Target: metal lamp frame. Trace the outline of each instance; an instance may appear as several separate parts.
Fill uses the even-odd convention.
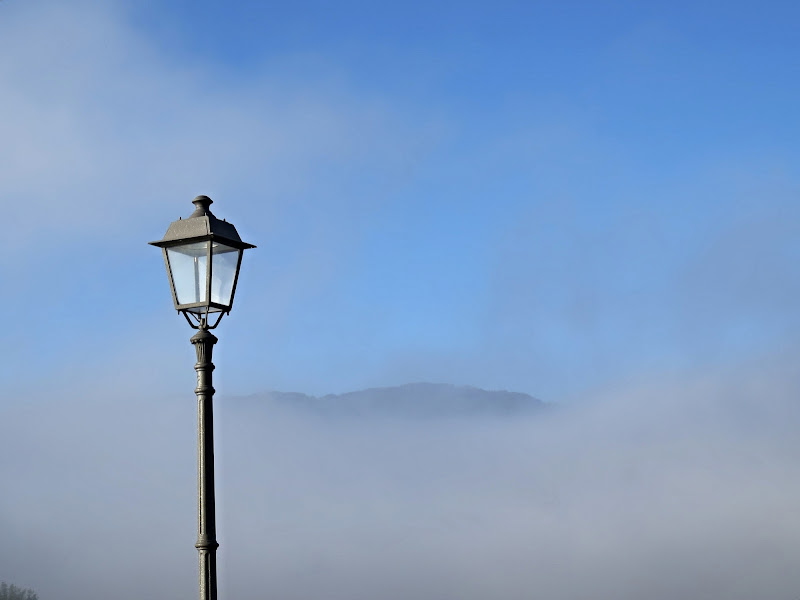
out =
[[[206,196],[198,196],[192,201],[196,208],[193,214],[187,219],[180,219],[171,223],[163,239],[149,244],[162,248],[163,256],[175,309],[182,314],[192,328],[215,328],[225,314],[229,314],[233,304],[237,286],[243,251],[256,246],[242,241],[233,225],[225,220],[217,219],[209,209],[212,200]],[[173,273],[167,250],[175,247],[208,241],[206,251],[205,302],[185,303],[181,304],[178,299]],[[211,301],[211,288],[213,273],[213,246],[214,242],[238,249],[238,255],[229,305]],[[221,313],[214,324],[209,326],[209,314]]]
[[[213,326],[206,325],[208,329],[213,329],[218,325],[224,315],[229,314],[233,306],[244,249],[241,243],[237,244],[235,241],[213,236],[206,236],[185,240],[179,240],[162,245],[162,252],[169,279],[170,288],[176,310],[182,314],[192,328],[197,329],[204,323],[208,324],[208,317],[210,313],[219,313],[219,317]],[[174,282],[174,277],[168,255],[167,248],[208,241],[206,252],[205,292],[206,302],[186,303],[180,304]],[[211,289],[213,274],[213,245],[214,241],[237,249],[237,260],[229,304],[224,304],[211,301]],[[200,312],[191,310],[195,308],[203,308],[206,310]],[[193,324],[189,315],[197,321],[198,325]],[[253,246],[247,244],[247,248]]]

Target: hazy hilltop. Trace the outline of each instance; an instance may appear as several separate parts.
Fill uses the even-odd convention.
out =
[[[326,416],[376,416],[414,418],[527,415],[545,409],[545,403],[525,393],[505,391],[490,391],[475,387],[433,383],[411,383],[399,386],[374,388],[344,393],[314,396],[296,392],[272,391],[239,399],[250,403],[260,402],[308,411]]]

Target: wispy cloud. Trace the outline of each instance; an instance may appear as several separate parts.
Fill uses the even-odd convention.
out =
[[[16,222],[12,244],[34,231],[64,240],[80,234],[106,238],[109,231],[135,227],[141,234],[144,214],[150,223],[154,214],[175,217],[186,212],[186,204],[198,191],[260,194],[260,201],[252,201],[251,219],[273,217],[295,202],[306,202],[309,189],[317,193],[359,171],[402,168],[404,152],[428,138],[382,99],[356,95],[344,80],[319,74],[318,79],[301,81],[284,76],[277,67],[237,77],[214,65],[171,60],[126,20],[120,4],[78,3],[68,6],[52,3],[33,6],[17,3],[1,10],[0,108],[3,113],[2,177],[4,205]],[[324,195],[329,203],[365,202],[363,198],[335,196]],[[311,224],[319,218],[306,208]]]

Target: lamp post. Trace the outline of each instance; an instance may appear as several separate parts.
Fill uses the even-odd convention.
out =
[[[190,340],[196,351],[197,386],[195,390],[198,402],[198,538],[195,546],[199,553],[199,578],[200,600],[217,600],[216,551],[219,545],[216,539],[214,480],[213,419],[212,352],[217,339],[209,330],[216,328],[224,315],[229,313],[232,307],[243,251],[256,246],[242,241],[233,225],[214,216],[209,209],[212,200],[206,196],[198,196],[193,201],[196,210],[186,219],[180,219],[171,223],[163,239],[149,244],[162,248],[175,308],[197,332]],[[210,320],[214,315],[216,319],[211,326]]]

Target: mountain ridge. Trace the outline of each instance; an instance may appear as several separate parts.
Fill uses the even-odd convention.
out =
[[[545,409],[547,404],[529,394],[504,390],[487,390],[472,386],[441,383],[417,382],[393,386],[376,387],[337,394],[328,394],[316,396],[298,392],[269,391],[247,396],[248,400],[262,400],[290,408],[300,409],[329,416],[378,416],[423,418],[428,417],[495,416],[510,416],[531,414]]]

